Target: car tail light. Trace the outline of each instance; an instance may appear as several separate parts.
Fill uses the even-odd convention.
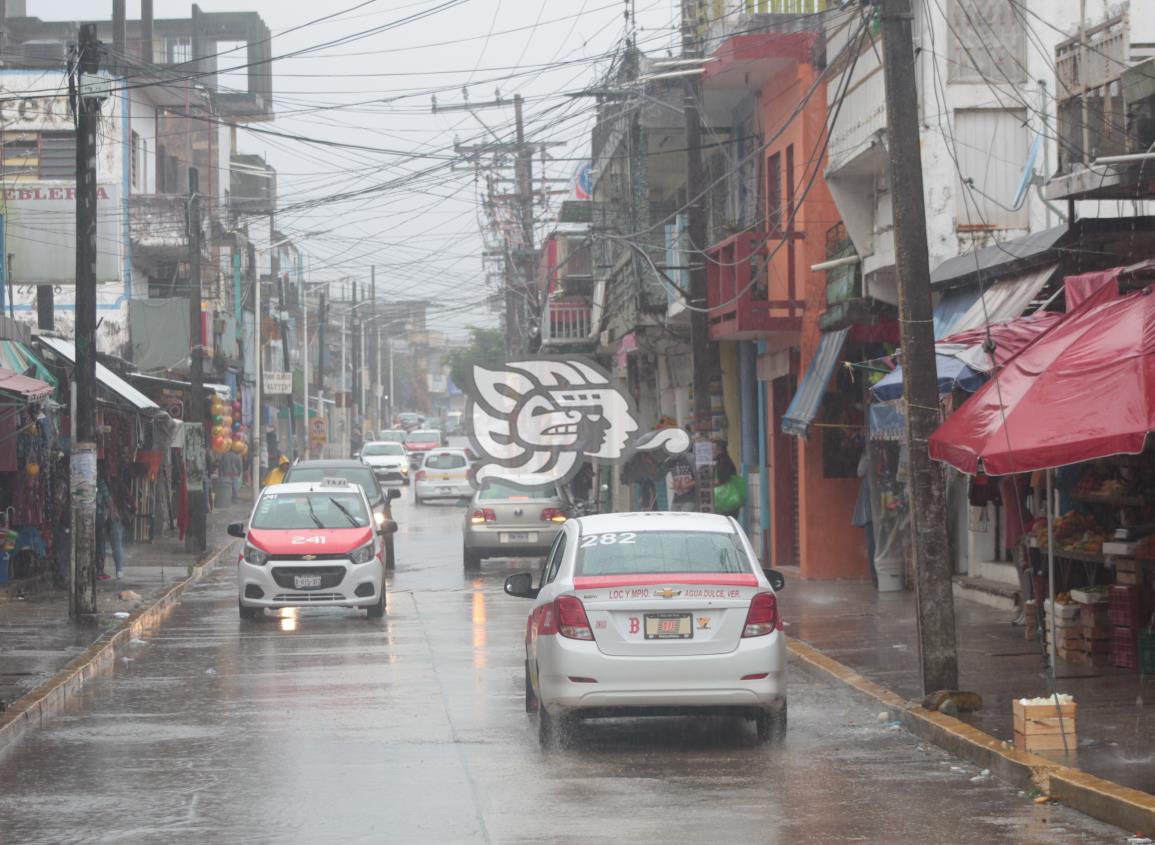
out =
[[[781,627],[775,594],[767,592],[760,592],[754,596],[749,609],[743,633],[743,638],[755,637],[767,635]]]
[[[555,600],[558,633],[565,637],[580,640],[590,640],[594,639],[584,607],[580,599],[575,596],[562,595]]]
[[[487,509],[475,509],[470,517],[473,524],[480,524],[496,521],[496,515],[493,509],[485,508]]]
[[[552,635],[558,633],[558,617],[556,603],[555,601],[545,605],[540,608],[540,623],[538,631],[539,635]]]
[[[565,514],[561,509],[555,508],[544,508],[541,513],[541,520],[545,522],[564,523],[567,519]]]

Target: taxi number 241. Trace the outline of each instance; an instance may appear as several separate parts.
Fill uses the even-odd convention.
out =
[[[324,544],[326,543],[327,538],[323,536],[295,536],[290,538],[291,545],[296,545],[309,543]]]

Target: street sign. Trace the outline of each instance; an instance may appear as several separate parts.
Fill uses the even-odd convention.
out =
[[[327,441],[327,427],[326,420],[322,418],[314,418],[310,420],[309,434],[310,444],[314,447],[318,448],[324,446]]]
[[[264,393],[267,395],[288,395],[292,394],[292,376],[290,372],[266,371],[264,374]]]

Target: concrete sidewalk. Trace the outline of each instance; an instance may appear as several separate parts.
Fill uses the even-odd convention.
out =
[[[68,590],[48,589],[31,593],[25,597],[0,600],[0,699],[6,708],[56,673],[123,622],[115,613],[129,613],[142,606],[148,606],[167,589],[188,576],[190,567],[197,563],[197,556],[184,550],[184,543],[174,536],[153,543],[125,545],[125,577],[121,580],[97,581],[98,622],[81,624],[70,621],[68,614]],[[207,555],[224,546],[231,539],[224,533],[228,522],[244,520],[251,507],[251,495],[235,506],[218,509],[208,515]],[[128,590],[138,594],[140,599],[124,600],[118,596]],[[112,575],[114,565],[109,551],[105,569]]]
[[[918,664],[914,596],[912,592],[879,593],[867,582],[809,582],[790,577],[787,569],[787,585],[780,597],[788,634],[906,699],[919,701],[922,695]],[[1070,756],[1059,752],[1035,752],[1044,758],[1144,792],[1155,793],[1155,683],[1133,671],[1060,663],[1055,691],[1072,694],[1079,705],[1077,725],[1078,746]],[[1000,740],[1013,740],[1012,699],[1049,695],[1052,691],[1049,671],[1037,642],[1025,640],[1023,629],[1009,624],[1012,614],[960,598],[955,602],[960,668],[960,688],[981,693],[984,703],[980,712],[960,715],[959,719]],[[1147,711],[1144,701],[1151,700],[1153,709]]]

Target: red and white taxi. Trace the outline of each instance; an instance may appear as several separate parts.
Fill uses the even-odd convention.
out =
[[[596,515],[567,521],[556,538],[535,584],[534,572],[512,574],[504,584],[508,595],[535,599],[526,629],[526,709],[539,713],[539,736],[544,746],[567,737],[563,722],[579,717],[729,713],[755,721],[760,742],[783,735],[786,724],[786,644],[774,589],[782,585],[781,573],[762,570],[746,535],[732,518],[712,514],[651,512]]]
[[[379,525],[360,487],[340,478],[313,482],[293,482],[265,487],[259,496],[248,522],[228,525],[228,533],[246,540],[238,561],[238,606],[241,619],[255,619],[262,614],[263,608],[333,606],[366,608],[370,618],[381,618],[386,610],[384,548],[383,536],[396,530],[396,523],[388,519]]]

